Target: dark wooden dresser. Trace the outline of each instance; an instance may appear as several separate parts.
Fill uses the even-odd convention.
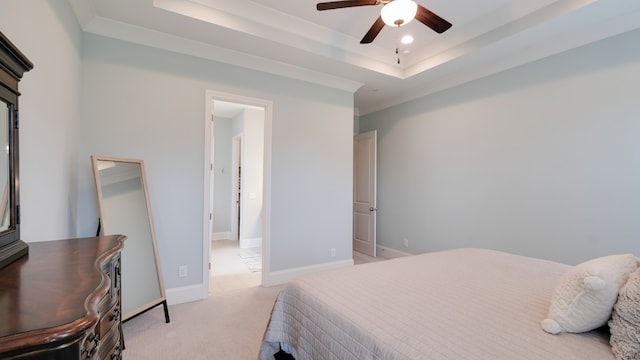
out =
[[[44,359],[48,360],[91,359],[121,359],[123,346],[121,314],[120,273],[120,253],[127,237],[120,235],[29,243],[29,255],[0,270],[0,359]]]

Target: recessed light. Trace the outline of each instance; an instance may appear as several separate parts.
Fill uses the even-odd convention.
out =
[[[414,40],[414,38],[410,35],[406,35],[402,37],[401,42],[403,44],[411,44]]]
[[[403,54],[405,55],[409,55],[411,52],[411,50],[405,49],[407,50],[403,50]]]

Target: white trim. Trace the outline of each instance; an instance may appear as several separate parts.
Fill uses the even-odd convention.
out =
[[[353,259],[345,260],[302,267],[272,272],[269,273],[263,272],[263,286],[267,287],[279,285],[287,283],[287,282],[304,275],[320,271],[334,269],[354,265]]]
[[[213,193],[211,178],[212,174],[211,168],[213,163],[211,156],[213,123],[213,100],[208,91],[205,94],[205,107],[204,132],[205,136],[203,154],[204,152],[204,162],[203,166],[204,172],[203,213],[203,229],[202,268],[203,276],[202,287],[200,290],[200,296],[203,300],[208,297],[209,278],[211,255],[212,221],[211,214],[212,199]]]
[[[203,285],[200,284],[168,289],[166,291],[166,299],[168,305],[173,305],[195,301],[203,299],[202,295],[203,289],[202,289]],[[203,290],[208,291],[207,287]]]
[[[227,231],[223,232],[216,232],[212,233],[212,237],[211,240],[213,241],[224,240],[228,240],[232,239],[231,237],[231,233],[230,231]]]
[[[402,257],[413,255],[409,253],[398,250],[391,248],[379,245],[377,245],[377,256],[382,258],[389,259],[397,258]]]
[[[270,74],[274,74],[291,79],[300,80],[353,93],[361,87],[364,83],[343,77],[325,73],[252,54],[246,53],[207,43],[146,28],[99,16],[94,16],[82,27],[83,31],[132,43],[170,51],[250,69]],[[375,65],[379,67],[393,68],[376,61]]]
[[[262,284],[265,284],[265,280],[270,268],[270,244],[271,174],[273,102],[271,100],[261,99],[210,90],[205,90],[205,147],[204,152],[205,156],[204,167],[203,225],[202,284],[200,290],[200,298],[204,299],[208,297],[210,274],[209,264],[210,258],[211,231],[209,230],[210,188],[211,173],[209,170],[212,162],[210,149],[211,145],[211,132],[213,108],[213,101],[226,101],[260,107],[264,108],[264,141],[263,180],[263,202],[262,251]]]

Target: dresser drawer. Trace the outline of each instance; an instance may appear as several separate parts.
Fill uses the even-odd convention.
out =
[[[99,335],[96,331],[96,327],[86,332],[87,335],[83,339],[80,351],[80,359],[95,359],[99,349],[100,349],[101,340]]]
[[[120,265],[121,263],[119,256],[103,266],[103,270],[107,275],[110,281],[108,293],[99,301],[98,310],[101,314],[105,313],[117,302],[119,302],[120,298],[121,277],[120,272]]]
[[[121,314],[121,310],[120,303],[116,302],[112,307],[102,314],[97,327],[98,329],[98,334],[104,339],[108,333],[120,324]]]
[[[123,358],[122,351],[123,351],[122,347],[122,343],[120,338],[118,338],[116,344],[115,342],[115,346],[110,347],[108,351],[101,358],[101,359],[106,360],[120,360]]]
[[[88,332],[83,341],[80,353],[82,359],[118,359],[119,357],[112,357],[108,354],[119,354],[121,351],[120,312],[120,304],[116,303],[102,316],[97,325]]]
[[[98,359],[105,360],[116,360],[122,358],[122,341],[120,332],[117,326],[113,328],[106,334],[101,342],[100,347],[98,351]]]

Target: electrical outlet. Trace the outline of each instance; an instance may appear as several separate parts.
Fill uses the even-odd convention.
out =
[[[403,246],[406,248],[410,247],[409,246],[409,240],[406,238],[404,238],[403,241]]]
[[[330,251],[330,255],[331,257],[335,257],[336,255],[336,248],[331,248]]]
[[[186,265],[182,265],[180,266],[179,267],[179,277],[187,277],[188,274],[187,267]]]

